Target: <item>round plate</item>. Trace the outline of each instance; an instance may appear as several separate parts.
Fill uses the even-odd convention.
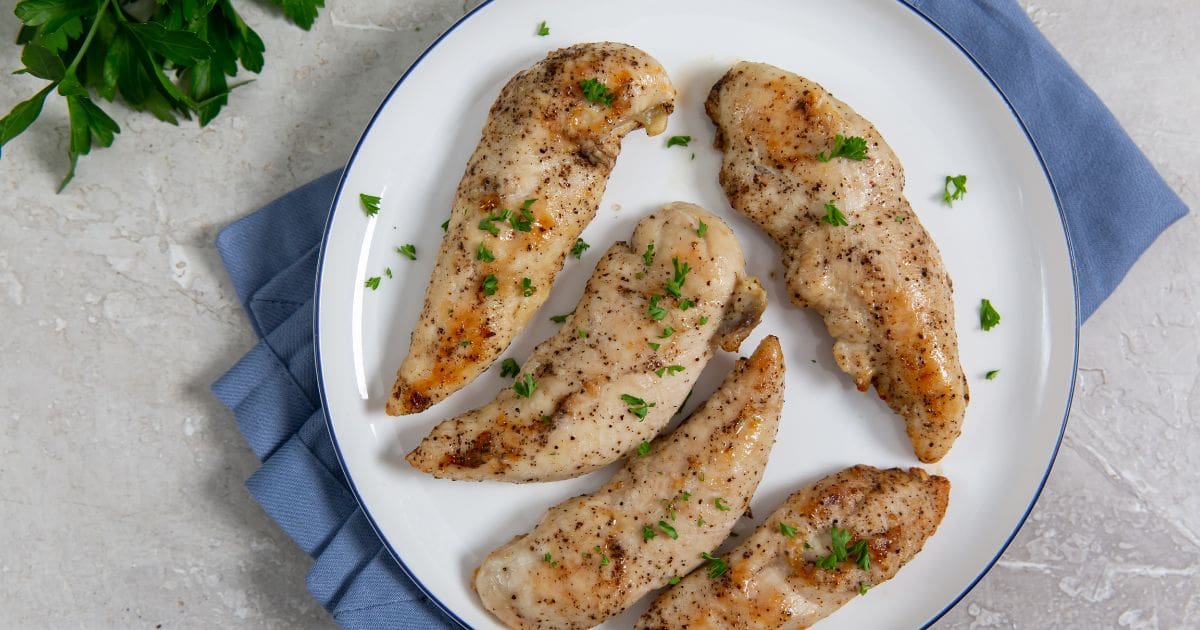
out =
[[[543,309],[503,356],[522,360],[557,328],[548,317],[572,310],[597,258],[615,241],[628,238],[638,219],[673,199],[694,202],[724,217],[742,240],[750,270],[764,280],[772,305],[743,350],[748,353],[766,333],[780,336],[788,365],[784,417],[770,464],[751,506],[761,520],[792,491],[848,465],[864,463],[882,467],[918,465],[899,419],[873,394],[860,394],[832,362],[831,341],[818,317],[787,302],[776,248],[754,225],[730,209],[716,180],[721,156],[710,147],[714,131],[701,106],[712,84],[738,59],[767,62],[816,80],[875,124],[907,168],[907,198],[939,246],[954,283],[961,358],[973,394],[962,435],[944,461],[927,469],[952,480],[947,517],[919,555],[895,577],[821,622],[824,628],[913,627],[931,622],[957,601],[995,561],[1033,506],[1056,453],[1072,394],[1078,325],[1073,267],[1054,191],[1021,124],[991,82],[946,35],[899,2],[762,0],[734,5],[723,0],[568,2],[557,0],[498,0],[471,12],[431,47],[398,82],[369,124],[343,177],[326,229],[318,283],[316,340],[321,391],[331,434],[355,493],[385,543],[418,585],[454,618],[473,627],[497,626],[470,589],[472,572],[487,552],[532,527],[550,505],[602,485],[612,468],[569,481],[525,485],[439,481],[410,469],[402,457],[439,421],[485,403],[510,384],[495,365],[462,391],[420,415],[389,419],[382,410],[396,369],[405,354],[459,178],[499,89],[514,73],[540,60],[549,50],[579,42],[614,40],[639,46],[664,64],[680,94],[666,134],[651,139],[639,131],[628,135],[596,218],[582,236],[593,246],[580,262],[569,258]],[[685,414],[710,394],[736,357],[720,353],[705,370]],[[970,192],[951,209],[940,200],[945,175],[967,173]],[[998,328],[981,331],[978,310],[981,298],[989,298],[1004,318]],[[360,192],[383,196],[381,212],[368,219],[359,204]],[[649,596],[610,624],[627,628],[649,602]],[[692,135],[692,146],[665,148],[670,135]],[[418,259],[410,262],[394,249],[415,243]],[[746,535],[758,523],[745,518],[733,531]],[[543,19],[552,31],[547,38],[533,33]],[[363,286],[371,276],[383,276],[376,291]]]

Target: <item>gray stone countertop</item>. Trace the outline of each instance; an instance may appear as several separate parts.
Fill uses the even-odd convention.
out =
[[[114,146],[83,158],[76,181],[60,196],[52,193],[65,166],[66,110],[55,98],[36,126],[8,147],[0,164],[0,602],[0,627],[329,627],[333,622],[305,591],[304,576],[310,561],[262,512],[241,485],[257,464],[228,413],[208,392],[208,385],[256,341],[212,246],[217,229],[279,195],[342,165],[376,106],[402,70],[470,5],[439,0],[332,0],[307,34],[255,3],[238,3],[267,44],[267,69],[256,82],[236,92],[229,107],[209,127],[171,127],[122,107],[110,108],[123,129]],[[1200,218],[1195,212],[1166,232],[1083,329],[1077,391],[1065,441],[1040,503],[1001,561],[938,627],[1200,628]],[[1085,0],[1023,1],[1031,17],[1099,94],[1189,207],[1200,209],[1200,1],[1176,0],[1100,3]],[[15,17],[0,10],[0,70],[18,68]],[[0,109],[29,97],[39,82],[5,74],[0,83]]]

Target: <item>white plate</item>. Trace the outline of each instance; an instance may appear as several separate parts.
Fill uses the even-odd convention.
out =
[[[317,350],[322,396],[334,441],[356,494],[384,541],[417,583],[452,616],[476,628],[497,626],[468,587],[472,572],[486,552],[530,528],[550,505],[601,485],[610,469],[565,482],[525,485],[439,481],[413,471],[401,458],[437,421],[487,402],[510,381],[498,377],[498,363],[458,394],[420,415],[390,419],[382,411],[396,367],[405,354],[457,183],[495,96],[509,77],[555,48],[579,42],[613,40],[641,47],[664,64],[680,94],[666,134],[651,139],[639,131],[628,136],[597,217],[583,235],[592,246],[582,261],[568,260],[546,305],[505,354],[521,360],[556,328],[547,317],[572,310],[595,261],[613,241],[627,238],[638,219],[667,201],[689,200],[725,217],[742,240],[750,270],[763,278],[773,304],[743,351],[771,332],[781,337],[788,363],[785,415],[768,469],[752,505],[762,519],[794,489],[848,465],[917,466],[900,421],[873,394],[861,395],[831,361],[831,341],[816,315],[789,305],[778,270],[777,250],[758,229],[730,209],[717,183],[719,160],[702,104],[713,82],[737,59],[769,62],[816,80],[875,123],[907,168],[907,196],[940,248],[954,283],[961,356],[973,394],[963,433],[948,457],[929,470],[950,477],[953,489],[946,519],[922,552],[891,581],[854,600],[822,624],[823,628],[914,627],[933,621],[958,600],[995,561],[1031,509],[1057,450],[1072,392],[1077,330],[1076,290],[1066,237],[1052,187],[1024,130],[993,85],[949,38],[901,3],[881,0],[831,2],[690,0],[580,2],[556,0],[497,0],[462,19],[405,74],[377,112],[350,160],[327,226],[318,282]],[[733,363],[734,355],[720,355],[709,365],[687,409],[703,400]],[[952,209],[939,202],[944,175],[968,173],[970,193]],[[1004,320],[986,334],[979,327],[978,304],[990,297]],[[383,195],[382,212],[366,219],[357,199],[361,192]],[[374,291],[363,289],[364,278],[381,274],[387,266],[395,273]],[[664,148],[667,135],[693,135],[692,148]],[[403,243],[416,243],[419,259],[410,263],[392,250]],[[648,597],[611,625],[626,628],[648,603]],[[542,19],[552,28],[550,37],[533,36]],[[758,524],[744,519],[734,530],[745,534]],[[983,379],[992,368],[1001,370],[997,380]]]

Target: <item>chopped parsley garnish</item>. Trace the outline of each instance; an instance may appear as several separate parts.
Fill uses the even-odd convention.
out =
[[[461,341],[457,344],[461,347],[466,347],[470,345],[471,345],[471,340],[465,339]]]
[[[557,566],[557,561],[554,560],[551,553],[547,552],[543,556],[542,560],[552,567]]]
[[[643,399],[627,394],[622,394],[620,399],[628,405],[628,410],[641,420],[644,420],[649,409],[657,405],[654,403],[648,403]]]
[[[985,378],[988,380],[994,380],[997,376],[1000,370],[996,369],[995,370],[991,370],[986,373]]]
[[[830,529],[831,543],[831,553],[817,560],[816,564],[820,568],[830,571],[835,570],[838,564],[848,558],[848,552],[846,546],[850,538],[850,534],[848,530],[833,527]]]
[[[479,228],[495,236],[499,235],[499,229],[494,222],[503,222],[508,219],[510,213],[507,209],[503,209],[498,212],[494,212],[487,217],[481,220],[478,224]]]
[[[894,220],[898,223],[902,223],[905,221],[905,217],[902,215],[895,215]]]
[[[714,556],[706,552],[702,552],[701,557],[709,562],[707,571],[709,579],[716,579],[725,573],[728,569],[728,565],[722,558]]]
[[[523,398],[527,399],[531,397],[537,386],[537,382],[531,374],[525,374],[523,378],[517,380],[512,387],[517,396]]]
[[[605,553],[600,553],[601,560],[600,565],[602,567],[607,566],[610,562],[609,558]]]
[[[582,92],[585,99],[592,103],[602,103],[610,108],[615,95],[611,91],[608,87],[596,79],[592,78],[581,81],[580,86]]]
[[[848,548],[848,553],[854,557],[856,563],[863,571],[870,571],[870,558],[868,550],[868,542],[864,538]]]
[[[441,228],[443,232],[447,232],[448,231],[449,219],[447,220],[441,224]]]
[[[828,155],[823,152],[816,156],[819,161],[823,162],[827,162],[836,157],[842,157],[852,160],[862,160],[866,158],[866,154],[867,148],[865,139],[857,136],[845,137],[840,134],[835,134],[834,144]]]
[[[571,250],[571,255],[580,260],[584,252],[584,251],[590,248],[589,244],[581,238],[577,238]]]
[[[701,316],[699,319],[699,324],[701,325],[705,325],[709,321],[709,317],[707,316]]]
[[[477,247],[476,252],[476,260],[484,262],[494,262],[495,260],[494,254],[481,242]]]
[[[675,528],[666,522],[667,521],[660,520],[657,525],[660,530],[665,534],[672,539],[678,539],[678,534]]]
[[[671,365],[667,366],[661,367],[654,371],[660,379],[664,374],[673,376],[675,374],[679,372],[684,371],[684,367],[680,365]]]
[[[685,502],[689,500],[691,496],[691,493],[687,491],[682,491],[679,496],[679,500],[685,501]]]
[[[360,200],[365,214],[369,217],[377,215],[380,209],[381,197],[369,195],[364,193],[360,193]]]
[[[532,284],[532,280],[527,277],[523,277],[521,283],[522,295],[525,297],[529,297],[533,295],[536,291],[536,287]]]
[[[667,314],[667,310],[658,305],[660,298],[659,296],[652,296],[649,301],[648,312],[651,319],[655,321],[660,321],[665,318]]]
[[[526,199],[519,212],[519,217],[515,214],[510,218],[510,223],[515,230],[526,232],[532,231],[532,225],[535,219],[529,208],[538,200],[536,199]]]
[[[966,185],[967,175],[948,176],[945,179],[943,199],[948,205],[952,206],[953,202],[959,200],[966,194],[967,190]],[[953,187],[953,192],[950,188]]]
[[[561,324],[565,322],[567,318],[575,312],[573,309],[571,312],[564,314],[550,317],[550,320],[555,323]]]
[[[680,263],[679,258],[673,257],[672,262],[674,273],[673,279],[667,282],[664,288],[669,293],[676,298],[681,298],[681,291],[687,275],[690,271],[690,265],[686,262]]]
[[[660,337],[664,339],[672,336],[675,330],[670,326],[666,326],[661,332]]]
[[[846,218],[833,202],[823,204],[827,214],[819,220],[833,226],[849,226]]]
[[[669,586],[670,585],[676,585],[680,583],[681,579],[679,576],[672,576],[668,581]]]
[[[504,378],[510,377],[514,377],[519,374],[520,368],[516,361],[511,358],[507,358],[502,361],[501,365],[500,376]]]
[[[393,273],[390,267],[385,267],[384,271],[384,275],[388,278],[393,278]]]
[[[728,511],[731,509],[729,505],[727,505],[725,501],[722,497],[718,497],[713,500],[714,507],[721,511]]]
[[[498,282],[496,277],[494,274],[490,274],[485,277],[482,284],[482,288],[485,295],[490,296],[496,294],[498,287]]]
[[[702,517],[697,519],[697,526],[699,527],[703,527],[705,522],[703,518]]]
[[[695,305],[695,301],[685,298],[678,301],[678,306],[681,311],[685,311],[689,309]]]
[[[577,329],[577,337],[580,338],[587,338],[588,336],[588,332],[583,329]]]
[[[651,348],[653,350],[658,351],[661,346],[661,344],[654,342],[648,342],[648,344]]]
[[[652,526],[648,525],[644,525],[642,529],[642,534],[644,542],[648,541],[656,537],[657,535]]]
[[[980,320],[981,326],[985,331],[989,331],[994,327],[1000,323],[1001,319],[1000,315],[994,308],[989,299],[984,298],[981,302],[980,309]]]
[[[651,446],[649,442],[643,440],[637,448],[637,454],[640,456],[645,456],[650,452]]]
[[[675,146],[680,146],[687,147],[691,140],[691,136],[681,135],[676,135],[668,138],[666,146],[669,148]]]
[[[858,589],[859,596],[865,595],[872,586],[865,582],[860,582]]]
[[[547,25],[547,21],[542,21],[538,26],[536,31],[536,35],[541,36],[546,36],[550,34],[550,29]]]
[[[708,225],[700,219],[696,232],[697,235],[702,238],[705,237],[708,229]]]
[[[652,264],[655,256],[655,245],[651,243],[647,245],[646,251],[642,255],[645,265],[648,266]]]
[[[417,258],[415,245],[411,244],[406,244],[394,249],[399,254],[411,260],[415,261]]]
[[[380,283],[381,278],[377,276],[373,276],[375,277],[370,277],[364,282],[364,286],[373,290],[377,290]]]
[[[797,532],[796,528],[780,521],[779,528],[781,533],[785,536],[790,538],[794,538]]]

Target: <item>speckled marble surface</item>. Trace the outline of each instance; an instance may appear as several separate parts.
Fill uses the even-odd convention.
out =
[[[54,100],[32,131],[6,148],[0,167],[0,581],[0,627],[329,627],[333,622],[307,595],[303,580],[309,561],[265,516],[241,486],[256,464],[229,415],[208,393],[208,384],[255,342],[211,243],[219,227],[298,185],[341,165],[380,99],[403,69],[442,31],[473,4],[435,0],[331,0],[312,31],[305,34],[255,3],[241,3],[267,44],[267,69],[256,82],[237,91],[230,107],[208,128],[173,128],[120,107],[112,111],[124,130],[113,147],[84,158],[75,182],[60,196],[52,192],[65,165],[66,111]],[[1078,388],[1064,446],[1041,501],[1003,559],[938,627],[1200,628],[1200,284],[1200,218],[1194,213],[1169,230],[1083,329]],[[1041,0],[1023,3],[1034,20],[1102,97],[1189,206],[1200,209],[1196,178],[1200,172],[1200,4],[1193,0],[1148,0],[1098,5],[1087,0]],[[0,82],[0,108],[6,109],[35,90],[35,80],[5,75]],[[1,39],[11,41],[18,25],[8,9],[0,11]],[[17,68],[18,48],[0,45],[0,69]]]

